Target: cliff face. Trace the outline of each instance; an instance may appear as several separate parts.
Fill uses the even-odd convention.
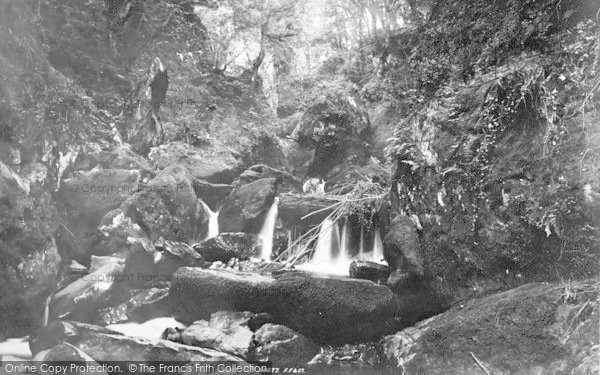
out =
[[[583,278],[598,274],[598,191],[599,191],[597,143],[600,131],[594,108],[598,108],[597,82],[600,47],[597,42],[598,24],[585,17],[586,4],[577,3],[550,11],[550,2],[539,2],[532,6],[540,16],[531,15],[532,10],[512,2],[506,2],[515,15],[488,3],[475,3],[470,11],[462,7],[440,10],[422,30],[421,41],[414,50],[412,75],[420,82],[420,97],[413,101],[413,113],[398,125],[389,152],[396,165],[394,178],[398,179],[401,208],[409,213],[418,215],[423,226],[421,239],[426,271],[433,283],[456,297],[531,281],[559,278]],[[451,29],[472,36],[475,31],[491,39],[463,39],[464,44],[448,45],[442,50],[439,43],[452,43],[461,37],[451,37]],[[442,32],[434,26],[459,19],[463,21]],[[528,32],[512,34],[503,29],[512,25]],[[485,9],[489,14],[467,24],[469,15],[474,17]],[[440,42],[430,47],[423,42],[438,35]],[[522,24],[512,24],[518,11],[522,11]]]
[[[20,335],[30,327],[41,324],[43,301],[57,287],[61,253],[65,266],[79,250],[89,256],[89,245],[100,219],[165,166],[157,166],[133,152],[129,144],[139,140],[127,138],[140,103],[152,108],[154,97],[145,103],[146,92],[138,91],[152,63],[158,58],[168,75],[168,87],[161,100],[162,105],[153,116],[159,117],[164,133],[160,143],[183,141],[211,152],[216,148],[227,150],[227,160],[233,158],[239,167],[273,158],[260,153],[262,143],[280,152],[279,144],[262,131],[269,128],[272,112],[261,90],[256,90],[249,77],[228,77],[214,72],[207,56],[206,31],[190,4],[178,1],[24,1],[2,0],[0,4],[0,72],[0,161],[2,168],[1,201],[6,203],[0,228],[0,256],[3,260],[1,280],[4,286],[0,294],[6,325],[0,327],[0,335]],[[75,191],[82,180],[93,185],[127,184],[130,190],[119,196],[119,202],[107,203],[102,196],[90,196],[90,192]],[[68,209],[84,201],[85,210]],[[265,124],[258,130],[248,126],[256,123]]]

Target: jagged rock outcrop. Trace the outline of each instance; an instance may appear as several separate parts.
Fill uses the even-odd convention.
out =
[[[195,180],[184,167],[175,165],[162,171],[152,180],[148,184],[141,186],[140,190],[123,202],[119,208],[108,213],[103,217],[95,235],[90,241],[90,251],[95,255],[119,254],[124,257],[130,253],[135,238],[145,238],[155,242],[161,238],[172,241],[188,243],[204,237],[208,229],[208,217],[201,203],[197,198],[194,187]]]
[[[336,202],[316,195],[296,194],[283,194],[279,196],[278,216],[287,228],[291,228],[295,226],[300,227],[307,228],[314,225],[318,225],[333,211],[332,205]]]
[[[252,166],[241,173],[239,177],[234,182],[234,186],[247,184],[265,178],[276,178],[279,190],[288,192],[299,191],[301,190],[302,181],[290,173],[285,171],[276,169],[264,164],[258,164]]]
[[[261,312],[270,313],[275,320],[319,342],[348,342],[373,339],[391,330],[397,322],[397,314],[402,314],[403,309],[395,295],[386,287],[363,280],[330,278],[298,272],[285,272],[272,276],[264,276],[251,273],[222,270],[207,270],[196,268],[182,268],[175,273],[169,294],[170,302],[175,317],[180,320],[190,322],[200,319],[206,319],[211,313],[222,310]]]
[[[244,233],[222,233],[217,236],[202,242],[193,246],[194,250],[207,262],[221,261],[226,263],[232,258],[237,258],[240,260],[246,260],[253,256],[258,255],[262,242],[256,235]]]
[[[115,306],[109,306],[99,311],[97,316],[92,323],[103,326],[131,321],[136,322],[144,322],[156,318],[168,316],[170,310],[168,304],[168,287],[161,288],[149,287],[144,289],[134,289],[124,296],[125,302],[119,304]]]
[[[255,232],[259,231],[262,224],[262,218],[273,202],[277,192],[277,180],[274,178],[264,178],[253,182],[236,187],[225,201],[219,215],[219,227],[221,231],[226,232],[243,232],[241,231]]]
[[[157,240],[161,237],[168,240],[186,242],[196,238],[201,238],[205,235],[207,228],[207,215],[195,194],[193,177],[182,166],[172,166],[162,171],[140,191],[123,203],[122,208],[146,233],[150,239]]]
[[[62,319],[67,318],[85,322],[92,322],[99,309],[107,306],[110,300],[115,294],[116,290],[123,287],[128,282],[128,278],[124,273],[124,262],[117,258],[85,276],[71,283],[61,290],[56,293],[52,298],[49,307],[49,315],[51,319]]]
[[[182,364],[194,361],[230,361],[240,363],[240,358],[210,349],[178,344],[167,340],[134,338],[125,336],[117,332],[101,327],[70,321],[56,321],[42,328],[30,337],[30,347],[34,355],[43,350],[49,349],[64,342],[68,343],[81,350],[98,362],[119,361],[176,361]]]
[[[132,146],[133,150],[140,154],[146,155],[152,147],[159,145],[164,142],[165,134],[162,121],[159,114],[160,108],[165,99],[169,81],[167,71],[160,59],[157,56],[150,65],[143,80],[138,83],[136,92],[131,100],[130,108],[131,112],[128,119],[125,123],[124,138]]]
[[[169,340],[189,345],[209,348],[234,355],[248,360],[248,353],[252,345],[254,334],[248,325],[249,321],[257,314],[246,312],[237,312],[222,311],[211,314],[210,321],[200,320],[195,322],[191,325],[183,330],[178,332],[173,330],[166,334]]]
[[[391,268],[383,264],[378,263],[369,261],[357,260],[353,260],[350,264],[349,272],[349,276],[353,278],[370,280],[376,282],[381,282],[386,281],[389,276],[391,272]]]
[[[160,171],[161,170],[173,165],[178,165],[182,166],[188,170],[191,176],[200,180],[216,184],[230,184],[235,178],[239,172],[241,165],[234,152],[221,144],[205,145],[201,147],[194,147],[188,144],[181,142],[172,142],[161,146],[153,148],[149,153],[148,157]]]
[[[68,343],[61,343],[49,349],[37,353],[33,360],[34,361],[41,366],[44,362],[50,366],[58,362],[79,364],[82,363],[86,363],[86,365],[95,367],[100,365],[96,361],[81,350],[74,346]],[[84,375],[90,373],[87,371],[81,371],[77,369],[70,369],[69,373],[75,375]],[[93,371],[101,375],[107,375],[107,373],[103,371]],[[41,369],[39,373],[43,373]]]
[[[270,361],[276,366],[303,366],[315,356],[320,351],[320,347],[309,339],[285,326],[269,323],[260,327],[254,335],[251,359],[259,361]]]
[[[44,301],[50,294],[54,285],[58,282],[59,263],[61,259],[47,223],[44,223],[38,210],[19,176],[4,164],[0,162],[0,257],[2,261],[0,265],[0,280],[2,287],[0,294],[0,313],[3,317],[0,323],[0,337],[6,334],[16,336],[25,334],[30,328],[39,326],[42,322]]]
[[[63,217],[65,227],[61,228],[64,241],[59,243],[61,247],[59,249],[65,259],[74,259],[81,263],[89,263],[89,240],[94,234],[103,216],[112,210],[117,208],[140,188],[141,181],[139,172],[134,170],[109,169],[107,170],[95,170],[78,173],[62,181],[60,188],[56,196],[56,202]]]
[[[190,246],[184,243],[164,240],[160,240],[153,243],[145,239],[139,239],[133,244],[131,252],[126,259],[124,272],[132,277],[131,284],[139,287],[158,286],[164,286],[167,282],[171,280],[172,274],[179,268],[185,266],[194,266],[203,267],[205,262],[201,255]]]
[[[569,373],[576,374],[593,374],[597,369],[599,356],[597,346],[600,341],[597,328],[599,318],[598,301],[599,286],[596,281],[556,285],[541,283],[529,284],[501,293],[479,298],[456,306],[450,310],[397,333],[386,337],[381,342],[387,364],[403,373],[452,374],[472,374],[491,373],[530,374],[534,373],[555,374]]]
[[[399,270],[406,273],[411,277],[422,277],[424,272],[423,257],[420,247],[419,239],[416,227],[411,218],[403,215],[399,215],[393,219],[383,240],[384,252],[384,257],[390,267],[394,270]]]

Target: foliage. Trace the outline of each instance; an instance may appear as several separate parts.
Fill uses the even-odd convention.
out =
[[[596,20],[584,19],[585,2],[564,3],[552,1],[451,3],[455,6],[432,10],[430,23],[422,25],[422,34],[410,54],[411,78],[415,78],[414,91],[405,91],[404,103],[415,111],[408,119],[399,123],[387,150],[390,157],[404,173],[399,187],[404,210],[426,216],[450,233],[457,242],[482,252],[491,238],[484,238],[494,231],[508,234],[497,246],[511,249],[507,260],[550,255],[568,268],[566,273],[591,274],[597,265],[597,248],[600,237],[590,205],[596,204],[582,193],[585,183],[591,191],[600,187],[593,160],[598,160],[598,151],[594,144],[600,132],[598,126],[600,39],[600,27]],[[376,99],[385,100],[378,85],[368,91]],[[461,229],[463,220],[470,228],[468,232]],[[391,67],[383,76],[396,72],[397,68]],[[535,237],[523,236],[527,231]]]

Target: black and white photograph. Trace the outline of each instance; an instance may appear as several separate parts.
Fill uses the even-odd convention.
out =
[[[198,375],[203,374],[394,375],[600,375],[600,0],[0,0],[0,375]]]

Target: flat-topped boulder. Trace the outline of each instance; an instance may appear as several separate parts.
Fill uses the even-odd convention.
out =
[[[327,343],[340,343],[374,339],[398,328],[399,301],[389,288],[364,280],[348,279],[319,276],[301,272],[283,272],[273,276],[267,276],[228,270],[214,270],[188,267],[179,269],[174,275],[169,295],[169,301],[175,318],[185,322],[191,322],[202,319],[207,320],[213,312],[222,310],[245,311],[271,314],[274,320],[317,341]]]
[[[288,193],[279,196],[278,217],[282,220],[286,227],[307,227],[320,224],[333,210],[332,205],[338,201],[330,199],[323,196],[306,194],[300,194]]]

